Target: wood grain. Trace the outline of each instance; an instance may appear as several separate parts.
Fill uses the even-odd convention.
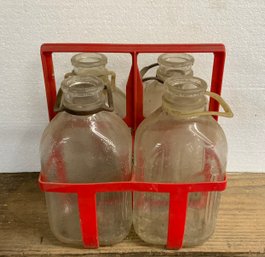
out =
[[[172,250],[167,250],[161,247],[148,245],[140,240],[132,231],[128,238],[121,243],[111,247],[101,247],[95,250],[85,249],[81,249],[62,244],[56,240],[50,231],[48,223],[46,209],[44,199],[44,194],[40,192],[37,182],[38,173],[20,173],[18,174],[0,174],[0,256],[91,256],[127,256],[131,257],[142,256],[190,256],[194,257],[211,256],[243,256],[265,256],[265,174],[247,173],[234,173],[228,175],[228,188],[223,194],[215,232],[212,238],[202,246],[191,248],[182,249],[178,251]]]

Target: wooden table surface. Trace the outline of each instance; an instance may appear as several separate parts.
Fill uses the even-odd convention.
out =
[[[190,256],[194,257],[201,256],[217,257],[226,256],[265,256],[265,174],[249,173],[234,173],[228,175],[228,188],[223,194],[215,232],[211,239],[202,246],[178,250],[167,250],[162,247],[149,245],[141,241],[132,231],[128,238],[121,243],[111,247],[101,247],[98,249],[81,249],[62,244],[55,239],[49,228],[44,198],[44,194],[39,190],[37,182],[38,173],[2,174],[0,176],[0,256],[112,256],[128,256],[132,257],[141,256]]]

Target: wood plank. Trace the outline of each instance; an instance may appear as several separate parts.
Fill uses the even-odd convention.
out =
[[[131,257],[142,256],[191,256],[195,257],[210,256],[265,256],[265,174],[249,173],[234,173],[228,175],[228,188],[223,194],[215,232],[212,238],[202,246],[182,249],[178,251],[174,250],[167,250],[162,247],[149,245],[141,241],[132,230],[128,238],[121,243],[111,247],[101,247],[98,249],[81,249],[62,244],[55,239],[49,228],[44,198],[44,194],[39,190],[37,182],[38,173],[21,173],[17,174],[0,174],[0,256],[113,256],[127,256]]]

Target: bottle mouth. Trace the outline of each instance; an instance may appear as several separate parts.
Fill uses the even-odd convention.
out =
[[[196,77],[187,78],[183,77],[182,78],[178,77],[170,77],[172,78],[168,78],[165,82],[165,85],[167,89],[168,92],[173,94],[175,95],[187,97],[193,97],[199,95],[204,95],[207,89],[207,84],[203,79]]]
[[[102,80],[100,78],[93,76],[87,75],[89,76],[72,76],[67,78],[63,80],[61,84],[61,88],[64,94],[69,94],[73,97],[83,97],[92,96],[96,94],[97,94],[104,89],[104,85]]]
[[[158,57],[158,61],[159,65],[163,65],[172,67],[177,68],[188,66],[192,66],[194,63],[194,59],[191,55],[183,53],[172,53],[168,54],[163,54]]]
[[[89,68],[96,67],[104,65],[106,65],[107,61],[107,57],[103,54],[97,53],[81,53],[74,55],[71,59],[71,61],[72,65],[76,67]]]

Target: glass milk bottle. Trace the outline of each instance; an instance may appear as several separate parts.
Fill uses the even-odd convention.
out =
[[[167,90],[163,96],[162,106],[142,122],[136,132],[134,155],[134,168],[136,181],[175,183],[210,182],[223,180],[226,172],[227,144],[224,132],[212,115],[232,117],[233,115],[229,107],[219,95],[206,91],[207,86],[206,82],[198,78],[173,78],[166,79],[165,86]],[[166,245],[167,240],[169,205],[169,194],[165,193],[137,192],[134,195],[134,205],[133,224],[136,232],[141,239],[149,243]],[[188,199],[188,205],[184,238],[184,246],[193,246],[202,244],[213,234],[220,200],[220,192],[202,192],[200,193],[190,193]],[[225,112],[207,112],[207,100],[206,95],[212,97],[220,103]]]
[[[41,160],[41,172],[44,180],[48,182],[77,183],[127,181],[131,179],[131,136],[126,125],[122,119],[113,112],[113,108],[111,91],[107,86],[108,106],[105,102],[104,85],[100,78],[89,76],[71,76],[62,82],[61,86],[62,94],[57,96],[57,108],[59,112],[46,128],[42,136],[40,148]],[[128,235],[132,221],[132,211],[131,192],[107,192],[105,193],[97,193],[97,216],[100,245],[110,245],[121,241]],[[82,244],[82,240],[79,217],[77,195],[68,193],[45,193],[51,230],[60,241],[73,244]]]
[[[117,87],[115,81],[116,75],[113,71],[109,71],[106,67],[107,62],[107,58],[104,54],[98,53],[80,53],[75,55],[71,58],[71,62],[73,66],[73,71],[65,74],[65,78],[73,75],[84,76],[89,75],[93,75],[101,78],[105,84],[110,86],[113,95],[114,111],[122,118],[124,118],[126,114],[126,97],[122,90]]]
[[[158,63],[150,65],[146,67],[141,70],[141,75],[143,79],[144,94],[143,96],[144,100],[143,109],[144,116],[147,117],[154,111],[161,106],[162,102],[162,96],[165,91],[165,87],[163,84],[166,79],[175,76],[181,76],[190,77],[193,75],[192,66],[194,62],[194,58],[191,55],[187,54],[173,53],[168,54],[163,54],[158,57]],[[157,66],[158,66],[155,77],[148,77],[144,78],[144,76],[148,70]]]

